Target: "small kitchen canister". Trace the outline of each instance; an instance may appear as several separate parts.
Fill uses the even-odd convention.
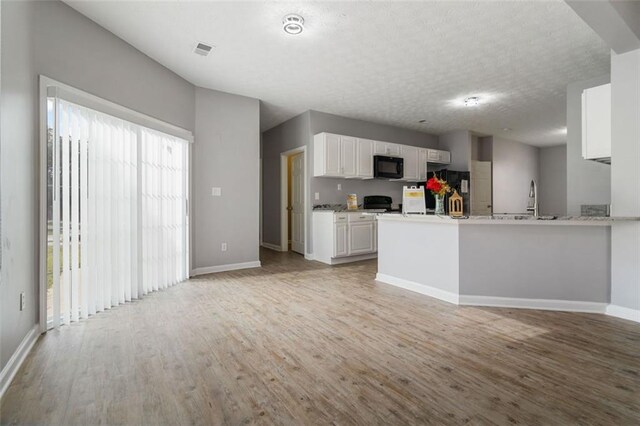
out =
[[[358,204],[357,195],[355,194],[349,194],[347,197],[347,209],[350,210],[357,210],[358,208]]]

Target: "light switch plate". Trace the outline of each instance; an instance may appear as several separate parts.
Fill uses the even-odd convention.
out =
[[[219,187],[212,187],[212,196],[221,196],[221,188]]]
[[[225,252],[226,250],[227,252],[227,244],[228,243],[225,242],[221,243],[221,251]]]
[[[342,190],[342,185],[341,184],[337,184],[337,188],[338,190]]]
[[[315,192],[315,200],[319,200],[320,199],[320,195],[319,192]]]

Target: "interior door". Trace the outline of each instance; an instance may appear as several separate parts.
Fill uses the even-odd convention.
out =
[[[492,163],[489,161],[471,161],[471,174],[470,178],[471,182],[471,214],[476,215],[487,216],[492,214]]]
[[[292,157],[291,186],[291,204],[290,208],[291,214],[291,245],[292,251],[302,254],[304,254],[305,243],[304,232],[304,153],[299,153]]]

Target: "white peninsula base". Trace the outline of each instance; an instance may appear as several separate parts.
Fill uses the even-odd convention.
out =
[[[378,219],[378,271],[376,280],[457,304],[604,313],[609,302],[610,269],[610,221],[559,220],[555,221],[516,220],[459,220],[434,216],[380,215]]]

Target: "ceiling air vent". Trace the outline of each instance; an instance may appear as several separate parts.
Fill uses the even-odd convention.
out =
[[[195,53],[202,56],[206,56],[211,52],[212,48],[212,46],[199,42],[196,46],[194,50],[194,54]]]

